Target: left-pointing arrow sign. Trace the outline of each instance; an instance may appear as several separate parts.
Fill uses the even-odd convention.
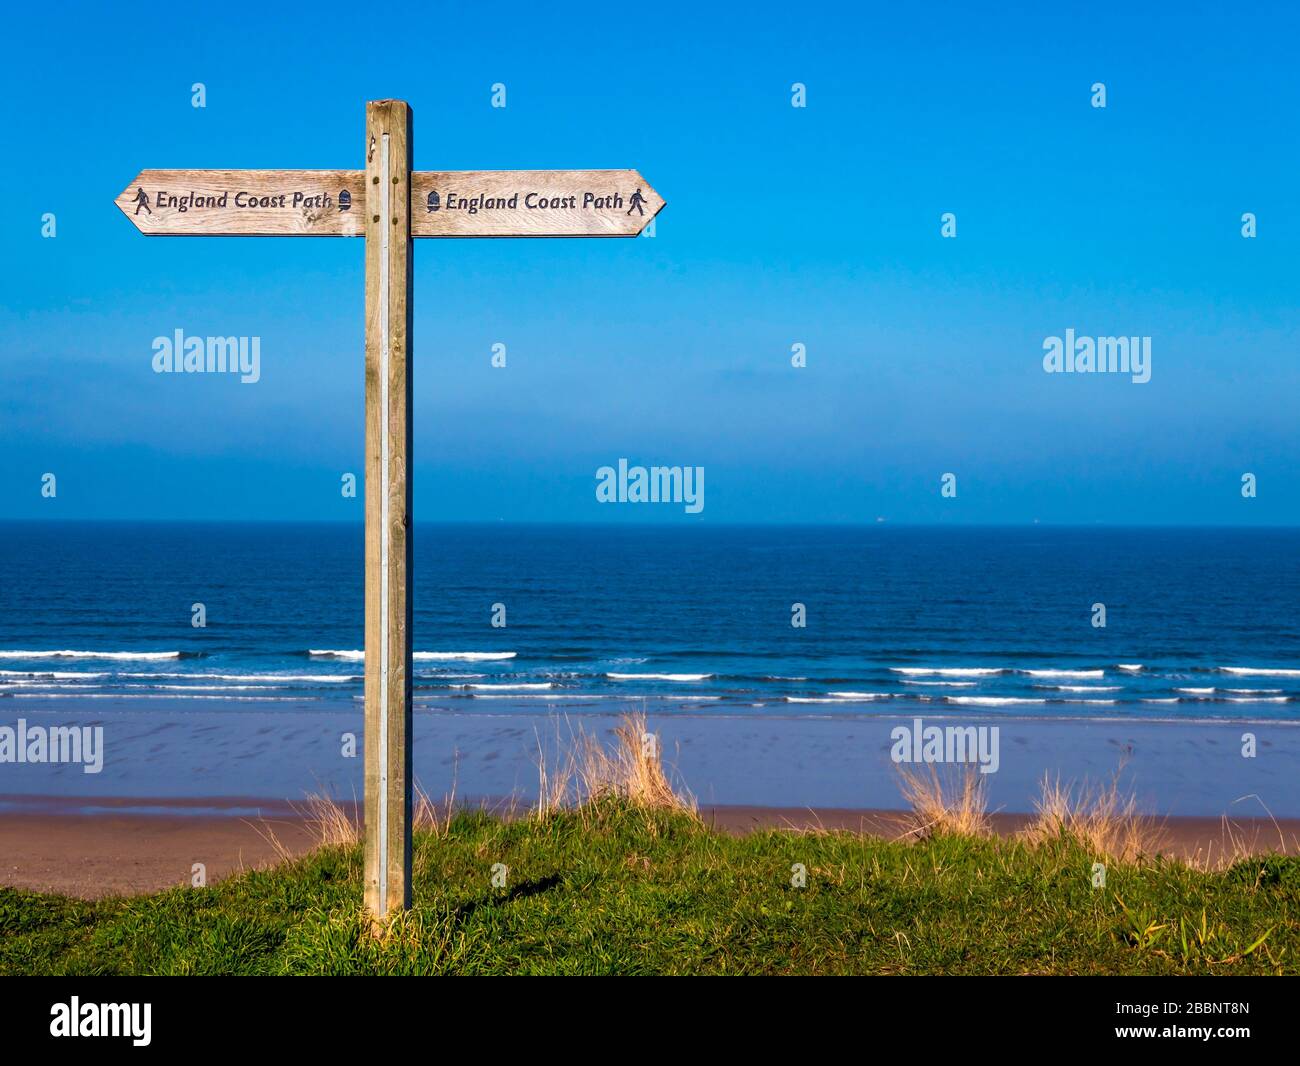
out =
[[[143,170],[116,199],[116,204],[145,235],[231,235],[362,236],[364,231],[364,171],[332,170]]]

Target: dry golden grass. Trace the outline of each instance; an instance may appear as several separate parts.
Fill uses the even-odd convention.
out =
[[[566,743],[558,733],[550,756],[539,735],[539,797],[530,817],[540,822],[563,810],[587,811],[600,801],[615,800],[641,810],[698,813],[694,796],[674,784],[664,766],[658,735],[650,733],[644,711],[621,715],[611,745],[580,725],[570,730]],[[1068,837],[1080,841],[1101,859],[1127,863],[1160,853],[1167,837],[1159,820],[1137,813],[1135,796],[1120,792],[1118,771],[1106,784],[1062,783],[1058,777],[1044,776],[1033,819],[1018,834],[1031,846]],[[901,839],[923,839],[942,834],[985,838],[993,832],[984,777],[975,766],[927,766],[923,768],[898,766],[899,788],[911,811],[903,817]],[[356,799],[348,806],[323,793],[311,793],[297,810],[315,839],[314,847],[353,846],[362,839],[362,822]],[[1200,870],[1219,869],[1260,850],[1258,838],[1245,839],[1225,816],[1222,844],[1181,860]],[[455,778],[448,796],[436,803],[416,784],[412,827],[445,838],[455,811]],[[256,827],[283,861],[303,852],[282,843],[269,822]]]
[[[458,753],[453,759],[453,774],[451,786],[441,803],[435,803],[417,781],[414,785],[414,805],[412,813],[412,826],[414,830],[428,830],[438,839],[446,835],[455,811],[455,802],[458,779]]]
[[[576,774],[576,760],[572,744],[553,761],[548,758],[541,737],[538,735],[538,755],[537,760],[539,784],[539,798],[532,811],[534,820],[543,820],[564,809],[568,805]],[[557,748],[560,745],[557,726]]]
[[[316,839],[311,849],[334,846],[350,846],[360,842],[362,834],[360,812],[354,798],[350,813],[347,807],[326,793],[309,793],[301,805],[292,805],[308,830]],[[253,827],[274,850],[281,861],[288,861],[300,855],[303,849],[287,845],[280,839],[271,823],[264,819]]]
[[[535,818],[542,819],[567,807],[581,808],[599,800],[616,799],[643,810],[670,810],[695,814],[696,800],[688,793],[675,790],[663,765],[658,734],[649,733],[646,715],[642,711],[622,715],[614,731],[615,743],[607,747],[598,736],[589,733],[580,725],[571,732],[570,740],[554,761],[548,760],[539,739],[539,800],[533,811]]]
[[[1130,861],[1159,852],[1162,841],[1161,828],[1155,820],[1137,813],[1135,796],[1121,794],[1117,772],[1108,784],[1090,785],[1086,780],[1077,786],[1072,782],[1063,785],[1059,778],[1043,777],[1040,798],[1035,801],[1036,817],[1022,832],[1024,839],[1033,844],[1069,836],[1081,841],[1099,856],[1115,861]]]
[[[930,763],[924,771],[900,765],[898,767],[900,791],[911,809],[906,836],[922,838],[938,834],[973,836],[987,836],[992,831],[987,808],[987,787],[983,776],[975,766],[946,767],[942,773],[936,765]]]
[[[607,748],[594,736],[588,737],[578,764],[578,774],[586,801],[611,797],[623,800],[638,808],[695,811],[694,798],[676,793],[663,767],[658,734],[649,733],[646,716],[642,711],[623,715],[614,731],[616,742],[612,748]]]
[[[1279,822],[1258,795],[1252,794],[1233,802],[1256,801],[1271,824],[1271,832],[1263,831],[1258,824],[1246,827],[1234,822],[1227,813],[1220,817],[1221,832],[1219,841],[1211,840],[1185,859],[1188,866],[1203,872],[1210,872],[1224,869],[1243,859],[1275,850],[1280,854],[1295,854],[1300,851],[1300,837],[1293,832],[1289,839]],[[1276,835],[1276,845],[1271,839]]]
[[[351,804],[352,809],[323,793],[313,793],[308,796],[304,804],[305,820],[315,833],[320,846],[352,846],[361,840],[361,821],[355,800]]]
[[[565,808],[581,810],[598,801],[615,799],[641,810],[667,810],[696,814],[696,801],[688,792],[675,790],[663,765],[658,734],[650,733],[644,712],[623,714],[614,730],[615,744],[607,747],[598,736],[589,733],[580,725],[572,731],[566,745],[557,736],[556,757],[549,758],[539,736],[539,799],[532,811],[534,820],[542,820]],[[356,845],[363,837],[363,824],[355,799],[350,808],[322,792],[309,794],[297,811],[316,840],[312,848]],[[416,783],[412,821],[413,829],[431,831],[438,838],[445,837],[455,812],[456,778],[445,799],[437,803]],[[269,822],[256,827],[282,860],[288,860],[303,852],[282,842]]]
[[[308,794],[302,805],[294,805],[315,841],[308,850],[336,846],[352,846],[362,841],[364,830],[364,823],[357,803],[345,804],[323,793]],[[456,783],[454,776],[451,790],[442,802],[434,802],[418,783],[414,786],[414,804],[412,812],[412,829],[430,831],[436,838],[444,838],[455,812]],[[271,823],[265,821],[254,827],[274,849],[281,861],[287,861],[297,857],[304,849],[291,847],[280,839]]]

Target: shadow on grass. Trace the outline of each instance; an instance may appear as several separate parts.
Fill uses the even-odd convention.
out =
[[[495,891],[485,896],[471,901],[453,911],[452,918],[458,922],[469,918],[479,909],[484,906],[491,907],[511,903],[545,893],[554,889],[561,885],[563,880],[558,874],[545,877],[524,881],[505,891]]]

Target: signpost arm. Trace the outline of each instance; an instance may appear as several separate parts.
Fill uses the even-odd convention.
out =
[[[375,918],[409,907],[411,899],[411,587],[411,374],[411,112],[405,101],[385,100],[366,103],[365,231],[365,437],[365,905]]]

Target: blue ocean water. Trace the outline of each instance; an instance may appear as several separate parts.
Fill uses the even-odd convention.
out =
[[[979,713],[983,716],[1300,719],[1300,530],[1058,528],[417,526],[416,527],[414,589],[415,692],[417,708],[526,712],[640,706],[659,714],[837,715]],[[102,523],[0,523],[0,701],[101,701],[105,714],[122,701],[166,700],[211,710],[214,701],[284,709],[361,699],[363,532],[353,525]],[[191,625],[194,603],[205,605],[206,628]],[[1094,604],[1104,604],[1106,625],[1094,626]],[[493,626],[494,604],[504,605],[505,626]],[[796,604],[803,604],[806,626],[792,626]]]

